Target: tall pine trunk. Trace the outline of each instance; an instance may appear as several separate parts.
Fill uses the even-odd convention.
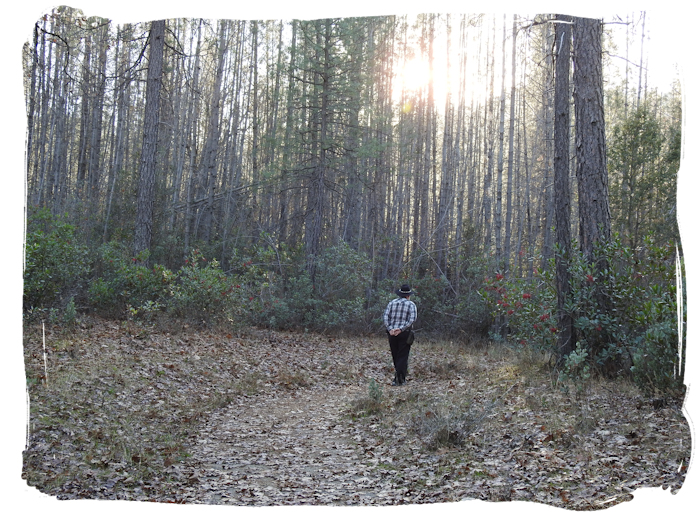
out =
[[[202,239],[208,243],[211,242],[214,222],[214,205],[218,179],[218,162],[220,127],[220,116],[222,99],[221,88],[223,77],[225,58],[227,46],[226,41],[226,21],[222,20],[219,23],[219,32],[217,65],[209,111],[206,137],[203,151],[200,175],[205,185],[206,199],[202,221],[203,226]]]
[[[571,241],[570,230],[570,188],[569,184],[570,114],[570,76],[571,32],[570,18],[559,15],[556,19],[555,31],[556,51],[555,93],[554,148],[555,229],[557,249],[555,256],[557,303],[557,347],[560,360],[574,349],[574,330],[572,316],[564,309],[571,291],[569,265]]]
[[[575,18],[573,35],[574,69],[574,98],[575,102],[577,175],[579,199],[580,245],[587,259],[592,260],[594,243],[610,238],[611,226],[608,190],[608,178],[606,157],[605,123],[604,110],[602,61],[602,21],[595,19]]]
[[[511,75],[510,109],[509,122],[507,186],[506,193],[506,208],[504,246],[504,270],[508,272],[511,262],[511,245],[512,237],[511,233],[512,219],[512,200],[513,192],[514,156],[515,152],[514,145],[515,121],[516,89],[516,68],[517,14],[513,16],[512,36]]]
[[[150,46],[144,122],[143,142],[142,146],[137,197],[137,210],[134,240],[134,255],[150,249],[153,223],[153,210],[155,191],[156,159],[158,132],[160,94],[162,78],[165,20],[159,20],[151,23],[149,36]]]
[[[611,232],[611,219],[608,194],[608,176],[606,158],[605,124],[603,94],[602,53],[602,23],[599,19],[574,18],[573,36],[575,121],[578,192],[580,245],[586,259],[595,268],[597,277],[602,278],[609,264],[603,261],[594,262],[594,246],[609,240]],[[605,316],[611,308],[602,279],[594,282],[594,293],[598,318]],[[588,341],[590,355],[596,361],[610,338],[604,328]],[[611,372],[617,369],[618,365],[614,359],[606,358],[603,368]]]

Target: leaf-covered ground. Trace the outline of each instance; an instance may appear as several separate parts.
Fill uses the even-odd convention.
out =
[[[446,502],[467,499],[495,501],[524,500],[579,510],[606,508],[631,499],[635,489],[661,486],[675,492],[682,487],[691,450],[690,432],[678,399],[646,399],[627,381],[597,381],[568,393],[553,383],[545,365],[538,358],[492,346],[476,348],[418,337],[412,349],[408,383],[403,387],[390,387],[393,371],[385,338],[339,338],[317,335],[249,330],[233,333],[183,328],[172,334],[129,324],[90,319],[71,332],[37,326],[25,330],[25,361],[30,401],[30,431],[23,474],[29,485],[58,498],[124,499],[179,503],[257,505],[387,505]]]

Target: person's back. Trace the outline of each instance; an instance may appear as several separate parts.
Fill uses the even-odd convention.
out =
[[[385,310],[383,319],[388,336],[396,373],[392,384],[401,385],[405,383],[408,364],[408,358],[412,341],[412,333],[411,328],[417,317],[417,309],[415,304],[409,299],[413,293],[409,285],[405,284],[396,292],[399,297],[390,301]]]
[[[416,319],[416,309],[415,304],[406,297],[398,297],[400,298],[393,299],[387,306],[385,313],[386,316],[384,321],[388,331],[389,330],[398,328],[403,330],[410,327]]]

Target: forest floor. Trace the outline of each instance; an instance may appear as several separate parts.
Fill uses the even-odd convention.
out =
[[[567,392],[553,382],[545,362],[539,356],[494,345],[471,346],[435,341],[419,333],[411,353],[407,385],[391,387],[393,370],[385,337],[339,337],[249,329],[230,332],[183,327],[172,333],[133,324],[86,318],[72,331],[36,325],[25,329],[25,363],[30,403],[30,423],[23,475],[28,484],[58,499],[119,499],[179,503],[257,506],[290,505],[386,505],[435,503],[474,499],[489,501],[525,500],[575,510],[601,509],[631,500],[635,489],[660,486],[675,493],[682,487],[691,453],[691,433],[678,399],[647,399],[629,381],[591,381],[583,391]]]

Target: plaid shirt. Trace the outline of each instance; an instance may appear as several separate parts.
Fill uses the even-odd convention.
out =
[[[385,328],[389,331],[396,329],[404,330],[410,327],[415,321],[417,317],[417,310],[415,304],[411,301],[405,298],[400,297],[391,301],[387,306],[383,317]]]

